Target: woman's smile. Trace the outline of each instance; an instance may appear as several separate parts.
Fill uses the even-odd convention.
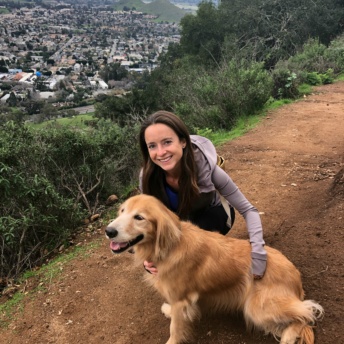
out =
[[[159,161],[165,163],[169,161],[172,157],[172,155],[169,156],[165,158],[158,158]]]

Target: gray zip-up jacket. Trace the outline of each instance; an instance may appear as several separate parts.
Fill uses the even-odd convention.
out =
[[[252,250],[251,251],[253,275],[263,275],[265,271],[267,255],[264,246],[262,223],[257,209],[249,202],[226,172],[222,168],[217,165],[217,153],[215,148],[211,141],[204,137],[196,135],[189,135],[192,143],[194,151],[196,164],[198,169],[198,184],[201,194],[217,190],[228,202],[232,206],[244,217],[248,231],[250,241]],[[221,204],[218,194],[214,191],[211,206],[216,206]]]

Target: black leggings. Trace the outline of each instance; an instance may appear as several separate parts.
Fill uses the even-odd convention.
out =
[[[224,235],[228,233],[230,229],[226,224],[228,216],[222,205],[219,205],[214,207],[210,207],[202,210],[193,215],[190,221],[198,226],[202,229],[209,231],[214,231],[219,232]],[[234,208],[230,207],[231,214],[231,218],[232,228],[235,220],[235,213]]]

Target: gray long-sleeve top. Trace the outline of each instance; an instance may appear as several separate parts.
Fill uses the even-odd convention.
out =
[[[263,232],[261,220],[257,209],[249,202],[226,172],[222,168],[217,165],[217,155],[214,145],[207,139],[197,135],[190,136],[194,151],[195,159],[198,170],[198,186],[201,194],[205,194],[217,190],[227,201],[233,207],[244,217],[246,224],[251,245],[252,268],[255,275],[263,275],[266,268],[266,252],[264,248],[265,243],[263,239]],[[222,204],[218,195],[215,191],[211,206],[216,206]]]

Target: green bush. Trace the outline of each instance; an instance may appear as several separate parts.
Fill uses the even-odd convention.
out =
[[[273,83],[273,87],[272,96],[276,99],[284,99],[282,98],[293,99],[299,97],[298,84],[298,79],[296,73],[292,72],[289,70],[280,66],[276,66],[272,73]]]
[[[334,79],[334,74],[332,69],[328,69],[325,73],[320,73],[314,72],[308,73],[304,73],[303,80],[310,85],[315,86],[325,84],[329,84],[333,83]]]
[[[174,83],[171,83],[169,93],[172,105],[171,108],[182,117],[189,127],[194,132],[198,128],[206,127],[215,129],[230,129],[238,116],[254,114],[262,108],[271,95],[272,85],[272,79],[268,72],[264,69],[262,63],[248,62],[241,60],[231,60],[228,62],[223,62],[217,69],[208,71],[202,68],[186,64],[175,70],[173,75]]]
[[[224,63],[218,71],[215,82],[218,86],[218,96],[217,103],[228,117],[229,114],[235,118],[239,116],[254,114],[262,108],[271,95],[273,83],[271,76],[264,68],[263,63],[241,61],[231,60],[230,62]]]
[[[335,77],[344,69],[344,36],[341,36],[333,41],[328,48],[324,45],[319,43],[318,39],[311,39],[303,45],[302,50],[287,60],[281,61],[277,63],[273,72],[274,86],[273,97],[289,97],[294,98],[298,96],[297,88],[299,84],[306,83],[313,85],[328,84],[333,82]],[[293,75],[298,76],[291,83],[289,82]]]
[[[11,277],[16,276],[25,269],[38,263],[60,244],[66,241],[71,229],[78,223],[83,214],[80,207],[74,205],[72,199],[59,194],[54,186],[44,173],[44,157],[41,153],[41,143],[35,139],[35,135],[26,128],[16,125],[12,122],[8,122],[1,130],[0,141],[0,194],[2,195],[0,203],[0,232],[2,240],[0,243],[1,257],[0,277]]]
[[[311,38],[303,45],[302,50],[290,58],[289,58],[288,62],[291,64],[292,70],[301,70],[311,72],[315,71],[320,73],[326,71],[330,67],[329,64],[330,62],[325,59],[324,57],[326,50],[326,46],[320,43],[318,39]]]
[[[322,84],[322,80],[320,74],[316,72],[310,72],[312,73],[307,73],[306,78],[306,82],[311,85],[316,86],[316,85],[320,85]]]
[[[137,145],[128,145],[128,142],[135,142],[137,130],[133,127],[124,129],[105,121],[100,121],[98,129],[86,131],[73,130],[66,127],[56,128],[34,129],[10,122],[0,127],[0,192],[2,196],[0,202],[0,234],[2,239],[0,243],[1,259],[0,277],[15,277],[26,269],[40,263],[48,255],[67,240],[80,224],[82,219],[98,211],[105,199],[112,193],[119,195],[137,180],[140,159]]]
[[[322,74],[320,74],[320,79],[321,77],[322,84],[330,84],[334,82],[334,73],[333,69],[328,69],[326,73]]]
[[[306,82],[312,82],[312,85],[318,85],[319,80],[316,75],[307,75],[311,73],[325,74],[324,79],[325,83],[332,83],[331,79],[338,74],[344,69],[344,36],[341,36],[333,41],[329,47],[322,44],[316,39],[311,39],[305,43],[299,52],[287,60],[278,62],[275,67],[275,70],[285,69],[296,74],[298,78],[298,84]]]
[[[337,75],[343,72],[344,68],[344,34],[343,34],[332,41],[327,50],[325,51],[324,56],[325,59],[331,62],[330,68],[332,69],[334,74]]]

